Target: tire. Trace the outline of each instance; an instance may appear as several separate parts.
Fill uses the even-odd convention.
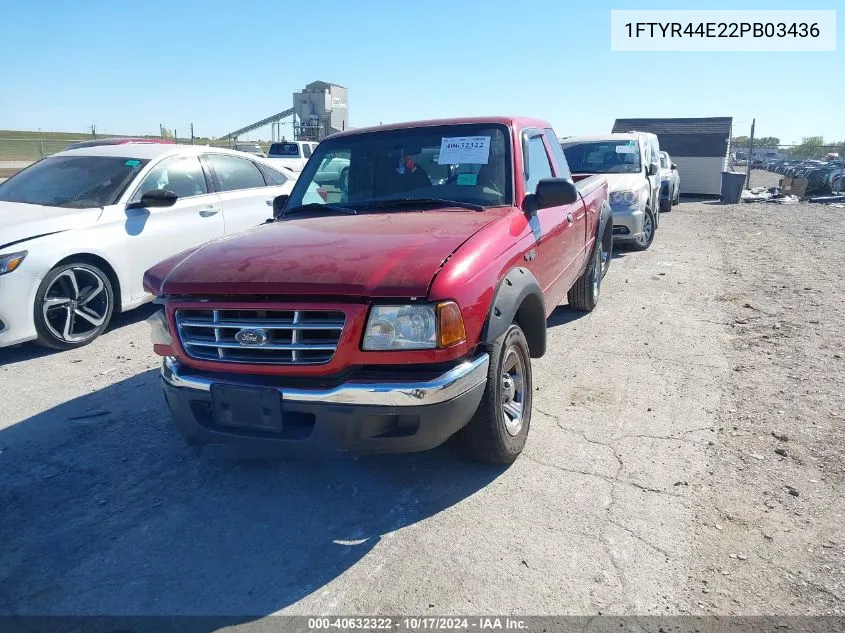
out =
[[[670,212],[672,204],[671,198],[664,200],[660,200],[660,205],[659,212],[662,213]]]
[[[600,296],[600,292],[604,266],[603,251],[600,240],[594,248],[589,265],[570,290],[567,295],[570,308],[575,310],[587,312],[591,312],[597,306]]]
[[[59,350],[75,349],[91,343],[107,328],[113,313],[114,299],[112,285],[106,273],[96,266],[85,262],[73,262],[53,268],[43,279],[36,294],[34,308],[34,319],[38,337],[36,342],[40,345]]]
[[[655,230],[655,217],[651,210],[647,208],[645,211],[645,217],[643,225],[643,231],[640,238],[639,238],[632,243],[634,249],[640,251],[647,250],[653,242]]]
[[[679,192],[679,188],[675,188],[674,195],[671,202],[672,206],[675,206],[679,204],[679,198],[680,194]]]
[[[485,390],[478,408],[470,421],[457,435],[459,445],[466,456],[476,461],[492,464],[504,465],[513,463],[522,451],[525,445],[530,426],[533,388],[529,350],[527,341],[520,327],[514,323],[493,344],[489,350],[490,362]],[[515,380],[514,375],[520,376],[522,380]]]

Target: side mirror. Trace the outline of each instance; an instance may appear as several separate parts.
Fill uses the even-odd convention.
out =
[[[648,171],[648,175],[651,176],[657,175],[659,172],[659,164],[657,163],[651,163],[649,166]]]
[[[674,163],[672,163],[671,166],[671,170],[677,170],[677,165]]]
[[[575,183],[568,179],[562,178],[549,178],[540,180],[536,188],[535,199],[536,197],[536,208],[538,209],[571,204],[578,200],[579,196]]]
[[[139,208],[145,208],[168,207],[173,205],[178,200],[178,195],[172,191],[164,189],[155,189],[147,191],[143,194],[139,201],[127,205],[126,209]]]
[[[273,203],[273,219],[279,219],[284,211],[289,198],[289,194],[283,194],[274,198]]]

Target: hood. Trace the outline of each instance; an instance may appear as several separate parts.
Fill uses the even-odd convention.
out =
[[[609,188],[609,192],[622,191],[636,191],[648,187],[648,182],[642,173],[626,173],[612,174],[601,174],[607,180]]]
[[[74,209],[44,206],[12,202],[0,201],[0,248],[36,237],[59,232],[86,227],[95,223],[102,212],[102,208],[86,209]]]
[[[165,261],[148,271],[145,280],[147,289],[158,295],[238,295],[261,294],[284,295],[337,295],[365,297],[422,297],[426,295],[431,281],[445,259],[473,234],[498,217],[494,212],[479,213],[460,210],[453,212],[440,210],[423,212],[402,212],[305,218],[264,225],[243,234],[219,240]]]

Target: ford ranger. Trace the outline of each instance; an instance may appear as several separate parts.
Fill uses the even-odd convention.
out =
[[[194,449],[265,455],[316,451],[362,453],[417,451],[435,447],[454,435],[471,458],[494,463],[511,463],[523,449],[531,422],[533,388],[531,360],[546,351],[548,315],[565,300],[573,310],[592,311],[611,258],[613,224],[605,178],[593,175],[573,182],[562,149],[549,123],[530,118],[490,117],[415,122],[353,130],[333,135],[319,144],[290,195],[275,199],[272,219],[252,231],[211,242],[163,261],[146,272],[143,284],[164,308],[150,318],[155,352],[163,356],[162,385],[177,430]],[[307,197],[329,156],[349,162],[348,178]]]

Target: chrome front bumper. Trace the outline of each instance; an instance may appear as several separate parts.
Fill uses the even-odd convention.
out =
[[[413,407],[443,403],[454,399],[472,390],[486,381],[489,363],[489,355],[485,353],[472,360],[464,362],[439,376],[426,381],[364,382],[350,381],[328,389],[312,389],[294,388],[269,385],[258,378],[245,375],[234,378],[229,374],[224,378],[216,378],[214,374],[197,372],[183,365],[171,357],[164,358],[161,370],[163,380],[172,387],[210,392],[212,383],[223,383],[230,385],[271,387],[282,393],[285,403],[316,403],[397,407]]]

